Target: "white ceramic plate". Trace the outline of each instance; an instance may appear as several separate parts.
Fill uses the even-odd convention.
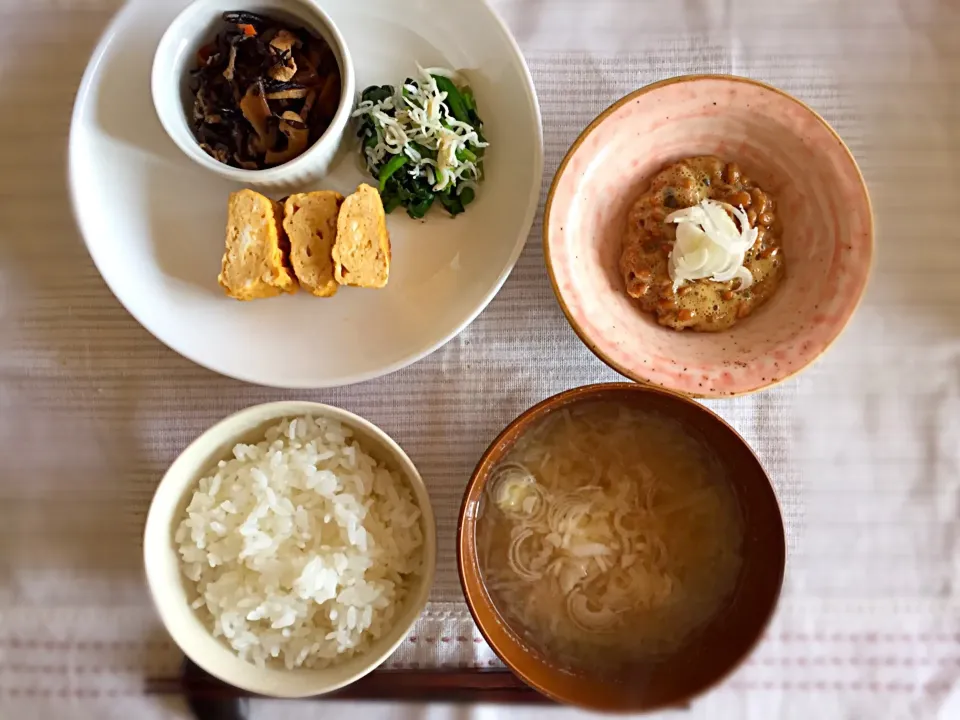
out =
[[[375,378],[413,363],[451,339],[480,313],[505,281],[525,242],[539,199],[543,160],[539,107],[529,72],[514,40],[496,14],[481,0],[322,0],[321,5],[343,34],[355,62],[358,90],[372,84],[396,84],[415,72],[415,64],[451,67],[463,71],[474,89],[490,146],[485,164],[487,175],[474,204],[454,220],[436,207],[423,222],[411,220],[400,209],[387,218],[393,245],[392,277],[386,290],[342,288],[334,298],[320,299],[305,294],[243,303],[225,297],[216,282],[222,256],[227,195],[240,187],[199,168],[170,141],[156,118],[150,94],[150,68],[160,35],[189,1],[132,0],[119,12],[96,49],[79,90],[72,122],[69,151],[69,179],[77,220],[94,261],[111,290],[138,321],[169,347],[203,366],[246,381],[288,388],[332,387]],[[364,178],[351,143],[326,179],[303,190],[327,188],[349,193]],[[238,1],[238,9],[257,5]]]

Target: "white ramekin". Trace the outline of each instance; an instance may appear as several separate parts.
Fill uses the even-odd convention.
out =
[[[160,40],[154,59],[151,81],[152,95],[157,114],[165,130],[178,147],[195,162],[220,176],[239,183],[266,188],[285,188],[309,182],[326,174],[344,138],[356,90],[356,81],[352,59],[340,32],[319,6],[311,0],[260,0],[250,7],[241,6],[234,0],[196,0],[177,16]],[[196,54],[201,47],[212,40],[223,25],[222,12],[244,10],[295,22],[314,32],[327,42],[337,58],[341,76],[341,99],[332,123],[323,135],[300,156],[277,167],[261,170],[249,170],[232,167],[218,161],[202,150],[189,125],[194,99],[189,87],[190,73],[196,66]]]

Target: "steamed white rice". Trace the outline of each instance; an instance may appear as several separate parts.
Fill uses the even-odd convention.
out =
[[[206,616],[215,637],[222,637],[242,658],[262,666],[275,657],[287,667],[322,667],[361,651],[389,630],[412,580],[421,570],[423,538],[419,510],[404,479],[366,454],[353,437],[350,429],[337,422],[306,417],[284,421],[267,431],[265,440],[255,445],[237,444],[232,459],[220,462],[214,474],[201,479],[176,534],[184,574],[196,584],[198,596],[193,607]]]

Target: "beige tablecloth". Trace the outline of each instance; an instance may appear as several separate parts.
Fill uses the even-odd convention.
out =
[[[548,180],[571,141],[597,112],[624,93],[653,80],[685,72],[730,72],[773,82],[821,111],[848,142],[868,180],[878,220],[878,258],[867,296],[850,328],[828,355],[802,377],[756,396],[711,404],[748,438],[774,477],[788,524],[790,559],[782,605],[768,636],[746,667],[689,711],[702,718],[960,718],[960,215],[960,4],[954,0],[788,1],[497,0],[529,61],[543,108]],[[175,674],[180,658],[153,615],[141,576],[140,535],[149,500],[165,465],[202,429],[234,409],[277,398],[304,397],[342,405],[375,421],[398,439],[421,469],[437,511],[440,557],[432,602],[417,629],[390,662],[394,665],[488,665],[496,662],[471,623],[458,588],[453,547],[457,506],[469,471],[494,433],[528,405],[561,389],[616,377],[579,344],[554,301],[542,263],[539,218],[517,267],[501,293],[469,329],[427,359],[387,378],[337,391],[291,393],[250,386],[213,375],[170,352],[137,325],[107,290],[87,255],[72,221],[63,174],[69,111],[86,59],[120,0],[0,0],[0,430],[0,718],[183,718],[183,709],[142,695],[143,678]],[[254,717],[316,717],[345,711],[333,705],[256,702]],[[447,717],[451,708],[363,706],[365,716]],[[466,712],[477,719],[495,711],[476,707]]]

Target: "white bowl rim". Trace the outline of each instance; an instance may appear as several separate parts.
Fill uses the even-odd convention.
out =
[[[331,135],[329,130],[344,122],[348,124],[353,107],[355,90],[355,72],[351,52],[339,29],[319,4],[313,0],[282,0],[288,3],[304,6],[310,13],[319,17],[337,45],[336,49],[342,62],[341,73],[341,95],[337,110],[329,126],[319,138],[302,153],[293,159],[276,167],[257,170],[238,168],[217,161],[202,150],[198,143],[186,144],[179,141],[177,135],[168,125],[168,112],[162,109],[158,98],[165,83],[182,81],[180,77],[175,77],[162,64],[161,57],[165,50],[181,32],[189,17],[201,11],[201,6],[218,4],[219,0],[194,0],[177,15],[164,32],[157,46],[151,68],[151,94],[156,114],[167,135],[182,152],[201,166],[233,181],[250,184],[267,183],[282,183],[286,177],[303,170],[311,161],[311,156],[338,139],[336,135]],[[310,30],[317,32],[316,23],[301,19]],[[181,108],[187,130],[192,135],[188,118]]]
[[[415,465],[399,444],[377,425],[350,411],[331,405],[310,401],[293,400],[272,402],[250,406],[229,415],[207,428],[184,448],[169,467],[158,484],[148,510],[143,536],[143,559],[146,578],[151,600],[164,627],[181,651],[203,670],[226,683],[258,694],[284,698],[296,698],[327,694],[353,683],[373,671],[401,644],[415,624],[427,603],[435,579],[437,547],[435,518],[427,487]],[[187,465],[184,455],[201,447],[213,430],[244,420],[247,416],[271,414],[271,419],[264,418],[263,422],[278,422],[283,419],[303,415],[335,419],[352,428],[359,427],[377,438],[397,461],[397,469],[409,482],[421,515],[424,528],[424,561],[420,580],[404,602],[411,614],[410,622],[394,624],[384,637],[396,634],[394,640],[376,654],[360,653],[365,661],[358,670],[336,682],[317,683],[298,691],[281,688],[237,683],[202,658],[193,657],[184,646],[179,635],[170,630],[169,618],[183,610],[182,606],[176,609],[166,608],[159,602],[156,586],[160,581],[152,570],[148,558],[156,553],[170,551],[173,547],[169,534],[170,523],[166,522],[156,500],[161,488],[181,465]],[[292,672],[321,673],[337,668],[336,663],[327,668],[297,670]],[[183,472],[198,477],[205,470],[188,466]],[[195,480],[178,497],[178,501],[195,488]]]

